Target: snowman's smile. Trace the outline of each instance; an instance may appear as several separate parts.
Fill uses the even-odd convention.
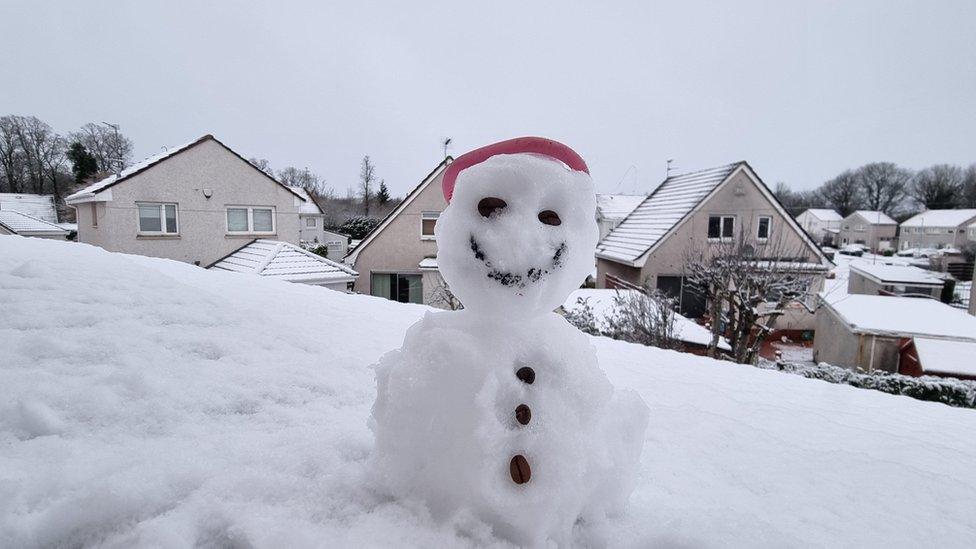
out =
[[[536,282],[563,265],[563,258],[567,247],[564,241],[557,247],[552,257],[550,266],[546,268],[531,267],[524,274],[509,271],[503,272],[493,267],[491,262],[486,256],[473,235],[470,238],[470,246],[475,258],[484,263],[488,270],[487,277],[505,286],[513,286],[517,288],[523,288],[529,284]]]

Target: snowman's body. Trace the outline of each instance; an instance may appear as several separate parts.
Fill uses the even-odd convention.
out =
[[[429,313],[408,331],[402,348],[383,357],[377,369],[378,393],[373,412],[377,470],[386,486],[399,498],[423,500],[436,518],[476,519],[492,527],[494,533],[519,544],[570,543],[577,522],[598,521],[623,506],[632,489],[647,420],[647,408],[634,393],[616,393],[601,369],[587,337],[553,311],[591,270],[597,235],[593,186],[588,174],[570,170],[551,158],[525,154],[495,155],[459,173],[451,203],[437,222],[438,262],[443,277],[466,308],[457,312]]]

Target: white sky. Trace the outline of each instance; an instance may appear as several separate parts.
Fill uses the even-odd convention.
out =
[[[0,0],[0,114],[34,114],[66,133],[89,121],[115,121],[136,143],[136,160],[210,132],[245,156],[265,157],[276,167],[310,167],[341,193],[356,182],[361,156],[370,153],[394,195],[408,191],[441,160],[440,139],[452,136],[455,155],[490,142],[522,135],[541,135],[564,141],[587,159],[601,192],[650,191],[662,178],[667,157],[683,172],[746,158],[769,185],[783,180],[795,188],[811,188],[846,168],[885,159],[913,168],[941,162],[976,163],[976,1],[659,2],[611,3],[529,2],[401,2],[395,3],[325,2],[45,2]]]

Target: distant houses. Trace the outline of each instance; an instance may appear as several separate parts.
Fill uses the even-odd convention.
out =
[[[0,234],[14,234],[27,237],[35,237],[61,240],[69,238],[74,234],[73,225],[66,223],[60,223],[53,195],[43,195],[19,193],[0,193]]]
[[[970,242],[976,241],[976,230],[976,209],[957,209],[953,210],[928,210],[915,215],[900,224],[900,249],[904,250],[929,248],[936,249],[953,248],[960,251]]]
[[[765,248],[774,244],[781,250],[789,250],[790,256],[775,259],[795,265],[808,265],[816,286],[832,264],[813,240],[786,211],[748,163],[739,162],[710,169],[668,177],[598,244],[597,252],[597,288],[624,288],[644,285],[658,289],[679,300],[679,313],[691,318],[700,318],[705,312],[705,301],[688,287],[683,274],[689,250],[709,251],[713,246],[741,237],[761,256]]]
[[[807,209],[795,218],[797,222],[818,244],[827,245],[835,245],[841,228],[843,217],[833,209]]]
[[[860,244],[875,252],[881,252],[895,249],[898,227],[897,222],[882,212],[878,211],[857,210],[843,219],[838,237],[837,245],[842,246],[854,244]]]
[[[258,238],[274,239],[294,244],[299,244],[299,214],[308,197],[284,185],[256,167],[211,135],[206,135],[194,141],[158,154],[68,196],[65,202],[76,209],[79,241],[113,251],[173,259],[205,266]]]
[[[348,252],[350,239],[347,235],[328,230],[326,226],[327,220],[322,208],[313,195],[309,193],[303,188],[293,187],[295,191],[306,200],[299,206],[299,224],[301,245],[311,249],[321,246],[326,246],[328,257],[335,260],[342,260]]]

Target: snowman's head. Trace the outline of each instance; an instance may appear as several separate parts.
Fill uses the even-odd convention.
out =
[[[488,314],[523,315],[553,311],[593,271],[598,232],[595,216],[596,203],[593,183],[582,160],[568,148],[553,141],[539,138],[520,138],[479,149],[458,158],[445,174],[444,192],[449,204],[438,220],[435,231],[438,247],[438,267],[449,287],[467,309]]]

